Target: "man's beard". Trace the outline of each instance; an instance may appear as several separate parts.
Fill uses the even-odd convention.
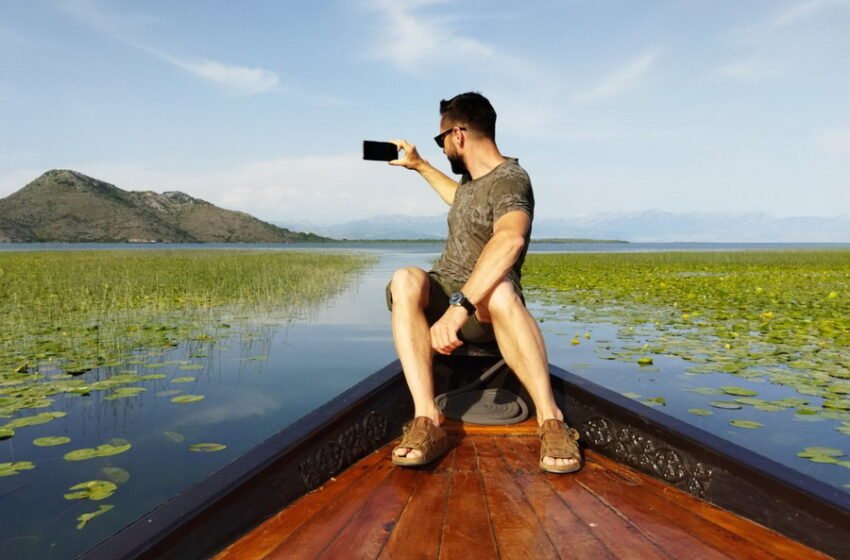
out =
[[[468,171],[461,157],[456,155],[452,156],[447,154],[447,158],[451,165],[452,172],[458,175],[467,175]]]

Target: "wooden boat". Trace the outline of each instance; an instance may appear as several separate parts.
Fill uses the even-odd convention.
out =
[[[457,445],[437,463],[421,470],[392,467],[389,452],[413,410],[400,365],[396,360],[204,480],[191,487],[84,554],[86,558],[376,558],[810,558],[850,558],[850,501],[848,494],[551,365],[555,394],[570,424],[579,428],[587,445],[585,469],[574,475],[548,475],[538,471],[534,419],[509,428],[448,424]],[[497,362],[498,356],[474,349],[462,355],[436,359],[434,380],[441,391],[455,387]],[[506,383],[519,385],[508,375]]]

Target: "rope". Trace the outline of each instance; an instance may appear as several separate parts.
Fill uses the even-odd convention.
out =
[[[500,370],[506,365],[503,359],[483,373],[475,380],[461,387],[437,396],[434,401],[443,414],[449,418],[470,423],[490,425],[505,425],[519,423],[525,420],[529,414],[528,406],[520,396],[501,388],[475,389],[484,385]]]

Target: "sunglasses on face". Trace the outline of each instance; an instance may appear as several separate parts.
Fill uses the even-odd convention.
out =
[[[439,148],[443,149],[444,145],[445,137],[450,133],[456,128],[462,131],[468,130],[464,127],[451,127],[434,137],[434,139]]]

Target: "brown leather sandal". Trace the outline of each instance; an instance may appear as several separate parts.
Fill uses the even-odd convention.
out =
[[[582,460],[578,442],[580,438],[579,432],[573,428],[569,427],[562,421],[555,419],[547,419],[538,429],[538,435],[541,441],[539,468],[545,472],[556,473],[568,473],[578,471],[582,466]],[[548,464],[544,463],[544,457],[575,459],[577,462],[566,465]]]
[[[428,417],[421,416],[415,418],[406,430],[400,443],[392,450],[392,463],[401,466],[418,466],[427,464],[435,460],[447,452],[449,448],[449,440],[447,434]],[[421,457],[412,458],[397,456],[396,452],[400,448],[420,451]]]

